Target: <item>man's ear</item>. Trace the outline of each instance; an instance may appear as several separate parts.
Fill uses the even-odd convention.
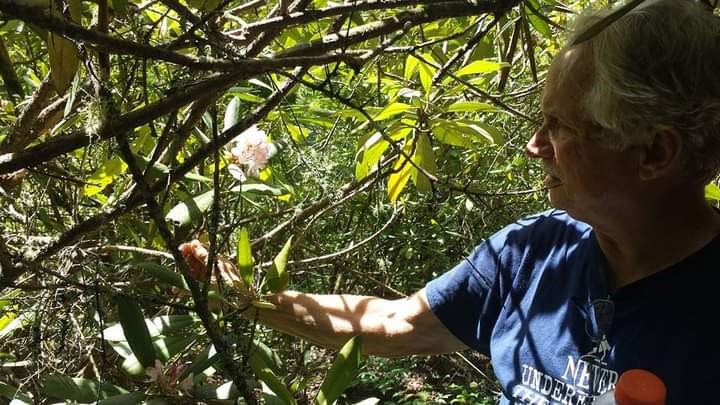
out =
[[[649,180],[662,177],[676,170],[682,166],[682,138],[679,132],[673,128],[665,126],[658,126],[651,129],[652,133],[650,143],[641,146],[643,152],[639,170],[640,178],[644,180]]]

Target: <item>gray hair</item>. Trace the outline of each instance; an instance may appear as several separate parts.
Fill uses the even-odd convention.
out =
[[[650,142],[651,128],[672,127],[682,135],[684,148],[687,152],[687,168],[690,175],[709,180],[720,172],[720,19],[700,3],[688,0],[650,0],[644,2],[611,24],[587,42],[591,48],[594,72],[594,80],[585,101],[584,108],[589,118],[604,128],[602,135],[607,145],[619,148]],[[571,43],[590,26],[612,11],[589,12],[578,18]]]

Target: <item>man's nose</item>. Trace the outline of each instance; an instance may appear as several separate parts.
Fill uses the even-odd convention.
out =
[[[553,159],[554,155],[553,148],[548,136],[547,132],[544,127],[538,130],[527,143],[525,148],[527,156],[535,158]]]

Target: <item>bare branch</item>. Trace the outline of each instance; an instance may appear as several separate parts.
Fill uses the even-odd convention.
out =
[[[488,13],[501,14],[516,4],[518,0],[503,2],[476,2],[459,0],[432,4],[421,9],[404,11],[390,17],[353,28],[345,32],[326,35],[321,39],[278,52],[271,56],[278,57],[285,57],[299,55],[314,55],[319,54],[365,41],[382,35],[386,35],[402,28],[407,25],[414,26],[440,19],[476,15]]]

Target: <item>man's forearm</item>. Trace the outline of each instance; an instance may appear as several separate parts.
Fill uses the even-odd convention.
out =
[[[257,316],[260,323],[281,331],[304,339],[327,348],[339,348],[350,338],[357,335],[363,335],[363,350],[365,354],[393,357],[417,354],[433,354],[446,353],[462,349],[464,345],[451,335],[429,309],[423,292],[403,299],[391,300],[367,296],[345,295],[317,295],[288,291],[265,298],[275,305],[277,309],[260,309],[246,312],[246,317]]]

